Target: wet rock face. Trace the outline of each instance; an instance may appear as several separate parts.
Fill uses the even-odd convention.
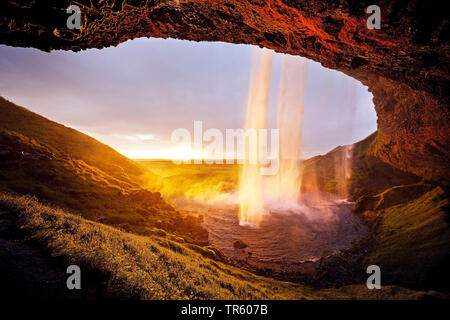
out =
[[[449,120],[449,107],[448,100],[442,99],[422,90],[415,90],[408,86],[392,80],[385,79],[374,83],[371,87],[374,97],[375,108],[378,116],[378,130],[376,155],[383,161],[394,165],[403,171],[410,172],[422,177],[444,179],[448,181],[450,177],[449,168],[450,161],[449,156],[450,139]]]
[[[71,2],[63,0],[34,1],[30,0],[4,0],[0,5],[0,42],[8,45],[33,47],[45,50],[59,49],[76,50],[112,46],[136,37],[167,37],[200,41],[220,41],[260,45],[282,52],[303,56],[320,62],[326,67],[342,71],[366,84],[373,94],[377,113],[379,130],[377,154],[383,160],[397,167],[428,178],[449,180],[449,94],[449,23],[446,9],[431,1],[417,1],[382,0],[377,2],[381,10],[381,30],[371,30],[366,27],[367,14],[364,9],[374,1],[276,0],[224,0],[220,1],[198,0],[78,0],[82,13],[82,29],[71,31],[66,28],[67,14],[65,10]]]

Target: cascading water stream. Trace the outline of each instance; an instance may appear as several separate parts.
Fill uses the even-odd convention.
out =
[[[261,129],[266,129],[267,125],[267,110],[273,51],[265,49],[261,50],[255,48],[253,52],[252,63],[252,67],[247,108],[245,131],[249,130],[255,133],[259,133]],[[249,161],[251,156],[247,146],[246,151],[245,161],[242,168],[239,193],[240,201],[239,220],[241,224],[247,224],[258,225],[262,218],[264,211],[264,205],[262,179],[260,172],[260,165],[259,161]],[[256,155],[260,155],[260,142],[252,144],[257,147]],[[260,139],[257,134],[256,139]]]
[[[306,84],[307,70],[307,59],[289,55],[283,55],[282,60],[278,102],[277,126],[279,130],[279,169],[276,175],[267,179],[265,187],[267,195],[272,207],[288,209],[298,207],[298,200],[301,184],[300,160],[303,116],[304,104],[304,93]]]
[[[240,183],[240,203],[239,220],[241,224],[258,225],[268,206],[278,208],[297,207],[301,181],[300,168],[301,137],[303,110],[303,100],[307,70],[307,60],[302,58],[288,55],[282,55],[282,63],[278,104],[279,154],[278,153],[279,169],[276,174],[265,179],[260,174],[261,162],[250,163],[248,147],[246,149],[246,160],[242,168]],[[259,133],[261,129],[267,129],[267,119],[270,78],[272,63],[272,52],[268,50],[257,50],[253,53],[253,59],[246,118],[245,129]],[[260,157],[263,141],[258,141],[256,154]],[[257,134],[259,140],[262,136]]]

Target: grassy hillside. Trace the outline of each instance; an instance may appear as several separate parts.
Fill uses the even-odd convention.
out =
[[[42,201],[57,205],[89,219],[113,225],[140,234],[149,234],[162,229],[193,242],[207,243],[207,231],[200,226],[201,220],[180,213],[163,199],[160,193],[147,191],[140,186],[144,178],[148,180],[158,180],[157,176],[145,168],[121,155],[109,147],[77,131],[48,120],[25,109],[0,98],[0,191],[14,192],[20,194],[34,195]]]
[[[15,105],[0,96],[0,128],[7,131],[19,133],[42,146],[44,146],[47,151],[55,156],[69,156],[75,160],[80,160],[91,166],[106,172],[113,177],[122,180],[131,184],[136,184],[136,179],[146,171],[137,164],[137,163],[120,154],[110,147],[80,132],[49,120],[22,107]]]
[[[306,286],[265,278],[208,258],[215,253],[207,248],[185,243],[176,242],[166,237],[153,235],[148,237],[133,235],[108,226],[90,221],[63,211],[45,206],[31,198],[0,194],[0,225],[4,225],[6,220],[12,220],[8,234],[19,235],[20,239],[31,239],[26,242],[49,255],[53,265],[59,265],[61,273],[65,274],[65,267],[70,264],[78,264],[84,272],[101,280],[102,286],[96,286],[94,297],[112,297],[128,299],[312,299],[410,299],[423,298],[427,293],[390,286],[384,286],[382,290],[369,290],[363,285],[346,286],[339,289],[316,290]],[[13,267],[9,269],[18,273],[20,277],[28,277],[27,270],[17,270]],[[22,266],[20,251],[11,260]],[[39,283],[42,279],[34,277],[36,289],[49,284]],[[68,294],[68,290],[62,290],[60,298]],[[3,232],[0,241],[7,241]],[[8,274],[11,278],[18,275]]]
[[[442,188],[424,184],[415,184],[403,186],[397,186],[384,191],[376,196],[362,197],[355,204],[355,210],[363,213],[365,219],[376,227],[372,245],[363,262],[368,265],[373,264],[379,265],[383,273],[384,281],[418,288],[431,288],[445,290],[450,290],[450,277],[448,273],[450,266],[450,254],[449,201],[448,196]]]
[[[350,147],[338,147],[323,156],[317,156],[304,162],[303,192],[313,192],[317,191],[338,194],[355,202],[354,211],[360,213],[371,227],[373,233],[368,252],[363,260],[362,265],[376,264],[380,266],[384,283],[403,285],[416,288],[438,288],[442,290],[450,290],[450,277],[447,273],[450,266],[450,233],[448,213],[449,203],[448,192],[436,182],[424,181],[419,177],[394,168],[375,157],[372,151],[378,137],[375,133]],[[346,157],[352,161],[346,173],[344,169]]]
[[[374,156],[373,157],[372,148],[376,144],[377,132],[350,146],[340,146],[322,156],[316,156],[303,162],[303,173],[302,192],[314,192],[318,191],[340,195],[353,201],[364,195],[375,195],[393,186],[410,184],[419,182],[422,179],[412,174],[401,171],[383,162]]]

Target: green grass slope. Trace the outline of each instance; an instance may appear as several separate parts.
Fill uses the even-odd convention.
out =
[[[364,267],[373,264],[380,266],[384,283],[402,285],[415,288],[450,290],[450,275],[446,274],[450,266],[450,233],[448,213],[449,197],[445,187],[434,181],[424,181],[419,177],[392,167],[375,157],[373,152],[377,137],[376,132],[365,139],[354,144],[351,149],[339,146],[325,155],[312,158],[304,162],[304,175],[302,187],[303,192],[312,192],[317,191],[339,195],[355,202],[353,210],[362,215],[371,228],[373,234],[368,252],[362,261]],[[344,169],[346,157],[350,154],[351,162],[347,173]]]
[[[207,243],[207,231],[200,226],[201,220],[181,213],[166,202],[158,192],[151,192],[140,187],[143,178],[157,180],[156,176],[147,169],[121,155],[109,147],[77,131],[51,121],[0,98],[0,191],[12,192],[24,195],[27,194],[35,196],[42,201],[53,204],[79,214],[86,218],[116,226],[129,231],[141,234],[148,234],[162,229],[192,242]]]
[[[207,249],[191,244],[176,242],[164,237],[154,235],[146,237],[129,233],[67,213],[61,210],[42,205],[32,198],[0,194],[0,221],[3,225],[6,219],[12,220],[10,233],[18,234],[39,249],[48,253],[53,264],[60,264],[62,273],[68,264],[78,264],[85,273],[95,274],[97,279],[101,279],[102,286],[97,286],[93,297],[113,297],[127,299],[357,299],[414,299],[421,298],[430,294],[393,286],[385,286],[380,290],[369,290],[363,285],[355,285],[334,289],[315,290],[309,287],[262,277],[211,259]],[[20,276],[27,277],[26,270],[15,270]],[[6,241],[1,234],[0,241]],[[15,260],[20,262],[20,255]],[[66,289],[62,294],[68,294]]]
[[[372,195],[377,194],[393,186],[416,183],[422,180],[418,176],[399,170],[383,162],[373,155],[372,149],[376,142],[377,132],[350,146],[340,146],[336,148],[324,155],[314,157],[303,162],[303,174],[302,191],[307,193],[318,191],[335,194],[353,201],[364,195]]]
[[[389,189],[376,196],[372,196],[367,202],[360,199],[355,205],[355,209],[362,212],[367,220],[375,224],[375,232],[372,246],[364,259],[364,263],[368,265],[373,264],[379,265],[382,271],[384,281],[409,286],[408,287],[444,290],[450,290],[450,276],[447,272],[450,268],[450,251],[449,202],[448,196],[442,188],[429,185],[415,184],[416,185],[397,186]]]
[[[38,143],[56,156],[61,156],[68,155],[75,160],[80,160],[91,166],[101,170],[116,178],[132,184],[146,171],[135,162],[120,154],[110,147],[80,132],[73,129],[49,120],[22,107],[16,105],[0,96],[0,129],[18,133]]]

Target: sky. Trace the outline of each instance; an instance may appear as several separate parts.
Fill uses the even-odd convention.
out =
[[[176,128],[185,128],[192,132],[194,120],[203,121],[203,129],[216,128],[225,133],[225,129],[243,128],[250,77],[252,46],[231,44],[219,42],[197,42],[171,39],[139,38],[103,50],[91,49],[80,52],[58,51],[47,53],[31,48],[16,48],[0,45],[0,95],[13,102],[52,120],[86,133],[131,158],[176,158],[180,153],[170,140],[171,134]],[[327,152],[339,145],[345,145],[361,140],[376,130],[376,117],[371,94],[364,85],[340,72],[324,68],[320,64],[309,60],[304,103],[302,159]],[[269,127],[275,127],[278,86],[280,76],[281,54],[275,53],[273,62],[269,102]]]

